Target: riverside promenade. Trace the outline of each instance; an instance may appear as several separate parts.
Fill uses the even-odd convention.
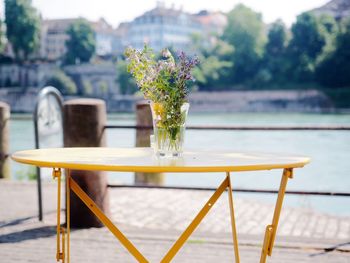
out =
[[[208,191],[117,188],[110,189],[112,219],[151,262],[159,262],[178,236],[182,232],[212,193]],[[3,263],[22,262],[55,262],[56,183],[43,183],[44,222],[37,221],[37,199],[35,182],[20,182],[0,180],[0,258]],[[285,206],[282,211],[278,233],[272,257],[267,262],[350,262],[350,217],[342,217],[332,216],[309,210]],[[172,262],[234,262],[227,195],[223,194],[192,236]],[[247,199],[241,195],[236,198],[234,193],[238,235],[241,257],[241,262],[259,262],[265,226],[271,222],[274,205],[257,200]],[[106,228],[92,229],[73,230],[71,234],[71,262],[136,262]]]

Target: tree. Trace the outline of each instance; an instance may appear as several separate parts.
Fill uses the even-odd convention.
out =
[[[338,32],[338,25],[334,17],[330,15],[324,14],[321,15],[317,17],[319,23],[325,28],[326,32],[332,34]]]
[[[228,13],[228,23],[223,34],[222,39],[234,47],[234,51],[232,54],[232,61],[234,65],[232,72],[231,79],[234,83],[245,83],[256,75],[263,52],[263,48],[265,43],[264,25],[261,14],[255,12],[249,8],[239,3],[232,11]]]
[[[100,80],[102,81],[99,81],[98,85],[98,89],[101,96],[108,96],[108,92],[109,90],[108,83],[104,80]]]
[[[134,80],[131,75],[127,70],[127,62],[124,60],[119,60],[117,63],[116,69],[117,71],[117,81],[119,84],[120,93],[124,95],[129,94],[134,94],[138,89],[138,88]]]
[[[325,37],[325,42],[326,42],[323,48],[322,53],[318,56],[317,61],[317,63],[324,60],[326,56],[334,51],[336,46],[336,38],[339,32],[339,26],[335,19],[332,16],[328,15],[322,15],[317,17],[317,20],[321,27],[323,34]]]
[[[336,47],[334,51],[328,54],[325,58],[319,65],[316,70],[316,80],[321,84],[328,87],[350,87],[350,37],[350,19],[345,21],[341,30],[339,34],[336,39]]]
[[[201,90],[212,90],[225,89],[231,84],[226,81],[230,76],[232,70],[233,64],[231,60],[231,55],[233,52],[233,47],[227,43],[219,39],[214,46],[205,48],[198,48],[197,51],[199,57],[200,63],[193,71],[193,75],[196,80],[195,85]]]
[[[91,83],[88,79],[83,79],[82,82],[82,94],[84,95],[91,96],[94,92],[93,87]]]
[[[62,94],[67,95],[77,94],[77,89],[76,85],[70,77],[66,75],[63,71],[59,70],[57,70],[46,83],[45,87],[46,86],[52,86],[58,89]]]
[[[4,36],[3,27],[3,23],[1,19],[0,20],[0,53],[2,53],[4,46],[5,42],[4,44]]]
[[[280,84],[284,82],[286,78],[285,74],[286,72],[286,51],[287,33],[286,28],[284,24],[281,20],[278,20],[272,24],[269,30],[268,35],[268,41],[265,47],[264,57],[263,62],[263,69],[260,70],[260,75],[265,72],[268,84]]]
[[[289,69],[289,74],[292,79],[297,82],[308,82],[313,81],[313,76],[315,68],[316,62],[317,57],[321,54],[326,43],[326,38],[325,31],[323,25],[319,22],[315,16],[309,13],[303,13],[297,17],[297,21],[293,24],[291,29],[292,33],[292,38],[289,44],[288,49],[288,58],[290,62]]]
[[[5,0],[5,17],[7,38],[11,43],[17,60],[27,60],[29,55],[35,51],[36,51],[39,46],[40,38],[40,18],[38,13],[35,8],[31,7],[31,0]]]
[[[74,64],[82,62],[89,62],[91,58],[94,54],[96,49],[95,36],[94,32],[89,23],[84,19],[80,19],[75,22],[68,28],[67,33],[69,38],[66,42],[67,53],[66,54],[66,64]]]
[[[279,56],[283,55],[286,44],[287,38],[286,28],[282,20],[278,20],[272,24],[269,30],[268,35],[268,41],[265,47],[265,54],[273,56]]]

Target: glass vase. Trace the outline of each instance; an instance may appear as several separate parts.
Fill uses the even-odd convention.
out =
[[[185,132],[186,123],[189,107],[189,103],[184,103],[178,106],[176,105],[165,105],[161,103],[155,103],[151,102],[151,107],[153,122],[154,139],[153,146],[155,152],[157,156],[162,157],[178,157],[182,155]]]

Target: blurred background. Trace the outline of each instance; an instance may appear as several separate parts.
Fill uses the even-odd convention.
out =
[[[274,1],[270,0],[224,1],[137,1],[119,2],[106,0],[94,1],[72,0],[68,1],[22,0],[6,0],[0,2],[0,100],[6,102],[11,106],[10,138],[10,152],[34,148],[34,131],[32,117],[38,91],[43,87],[51,85],[57,88],[66,99],[81,97],[93,97],[105,100],[109,114],[108,123],[112,125],[134,125],[136,121],[134,110],[135,103],[142,99],[135,84],[126,69],[124,50],[129,45],[139,49],[146,43],[157,52],[166,47],[173,52],[184,51],[191,56],[197,55],[201,62],[194,72],[196,80],[191,87],[189,125],[298,126],[350,126],[350,0]],[[205,149],[214,145],[216,149],[280,152],[307,155],[311,157],[312,163],[304,169],[297,170],[289,185],[289,190],[349,192],[350,186],[349,170],[350,132],[341,130],[327,131],[190,131],[186,132],[185,148]],[[348,197],[302,196],[289,196],[287,205],[306,208],[337,215],[350,215],[350,201]],[[254,189],[277,189],[280,177],[278,173],[257,172],[234,176],[235,187]],[[224,176],[210,174],[189,176],[166,174],[165,185],[208,187],[216,187]],[[135,147],[135,130],[107,129],[107,146],[120,147]],[[35,180],[35,170],[19,164],[12,163],[12,180]],[[133,174],[109,174],[110,183],[134,184]],[[248,198],[258,198],[273,202],[270,195],[240,194]]]

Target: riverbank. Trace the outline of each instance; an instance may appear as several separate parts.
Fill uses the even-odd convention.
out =
[[[298,89],[294,90],[243,90],[219,92],[194,92],[190,94],[191,112],[259,112],[310,112],[314,113],[327,112],[350,112],[350,106],[342,100],[342,103],[334,103],[341,97],[348,96],[347,92],[341,92],[335,93],[312,89],[303,90]],[[0,100],[10,104],[12,112],[31,113],[34,109],[38,89],[29,89],[24,94],[21,90],[11,89],[0,89]],[[133,112],[136,102],[142,99],[142,97],[116,94],[103,98],[106,102],[108,112]],[[67,96],[64,100],[77,98],[73,96]]]
[[[245,91],[207,92],[199,92],[190,94],[191,111],[196,112],[311,112],[315,113],[324,112],[334,112],[336,109],[329,97],[326,96],[323,92],[316,90],[249,90]]]

